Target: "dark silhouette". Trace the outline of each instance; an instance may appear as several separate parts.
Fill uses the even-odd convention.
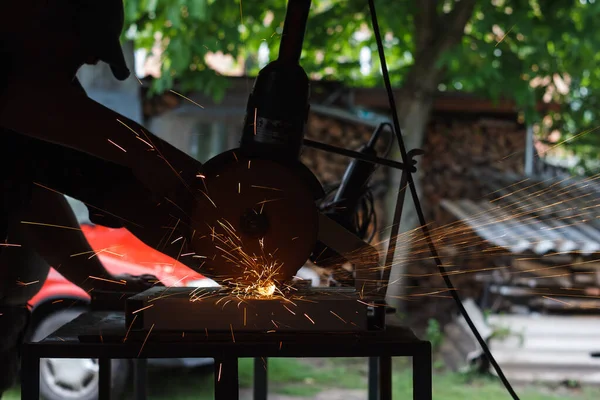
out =
[[[39,286],[32,285],[30,292],[16,292],[11,285],[15,276],[44,281],[49,265],[66,261],[75,245],[89,246],[80,232],[57,228],[51,231],[20,224],[25,219],[46,218],[45,223],[66,226],[76,223],[72,211],[61,194],[66,194],[85,202],[89,209],[92,222],[113,227],[126,227],[147,244],[172,256],[178,256],[189,244],[189,239],[173,244],[165,240],[165,226],[171,234],[189,238],[192,229],[189,215],[207,203],[194,187],[202,184],[196,177],[202,167],[200,163],[144,130],[141,126],[88,98],[75,76],[80,66],[101,61],[109,64],[115,77],[121,81],[130,75],[118,40],[123,28],[123,0],[66,0],[51,2],[36,0],[29,2],[5,2],[0,7],[1,27],[0,146],[0,170],[2,174],[0,213],[0,244],[20,239],[21,247],[16,250],[5,245],[0,247],[0,394],[15,381],[18,363],[18,350],[28,323],[29,313],[25,304]],[[107,273],[95,257],[92,262],[67,266],[61,270],[67,278],[81,286],[81,276]],[[142,289],[145,283],[127,276],[130,285]],[[193,268],[195,259],[190,257],[184,260]]]

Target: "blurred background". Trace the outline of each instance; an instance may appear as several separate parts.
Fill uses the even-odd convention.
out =
[[[422,148],[426,154],[418,159],[417,186],[435,242],[469,312],[509,379],[517,384],[523,399],[597,399],[600,395],[600,359],[590,355],[600,350],[600,135],[597,115],[600,98],[600,32],[596,28],[600,7],[595,0],[377,0],[376,5],[401,124],[408,149]],[[78,76],[91,98],[139,122],[157,135],[203,162],[238,145],[248,96],[257,72],[276,57],[285,14],[286,0],[125,0],[127,26],[122,38],[129,65],[136,75],[124,82],[115,81],[106,65],[82,68]],[[311,80],[311,110],[306,137],[355,150],[367,142],[376,125],[391,118],[366,0],[314,0],[310,15],[301,62]],[[435,351],[434,399],[503,399],[508,398],[455,307],[420,234],[412,203],[407,199],[388,291],[388,301],[397,308],[399,318],[433,343]],[[273,399],[366,399],[367,360],[345,360],[271,360],[269,371]],[[212,399],[212,369],[202,361],[163,365],[150,380],[150,399]],[[368,200],[376,218],[368,218],[373,243],[386,249],[400,174],[382,167],[375,171]],[[44,398],[92,399],[97,378],[92,365],[90,374],[74,384],[50,367]],[[301,158],[327,188],[339,184],[349,159],[305,148]],[[394,391],[399,398],[410,398],[411,372],[408,361],[395,361]],[[332,279],[330,270],[309,264],[303,273],[316,284],[326,284]],[[385,138],[380,149],[391,158],[400,159],[392,138]],[[242,386],[251,387],[251,359],[241,364]],[[64,310],[47,306],[40,321]],[[128,396],[128,380],[123,378],[119,388]],[[123,362],[122,375],[126,377],[130,368]],[[49,324],[54,328],[73,316]],[[130,263],[144,264],[133,257]]]

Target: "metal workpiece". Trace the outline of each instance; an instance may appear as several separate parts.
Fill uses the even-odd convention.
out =
[[[234,337],[237,333],[250,332],[270,334],[282,332],[364,332],[376,329],[384,329],[385,306],[360,295],[354,288],[294,288],[266,298],[237,295],[232,293],[231,289],[211,288],[164,288],[156,287],[129,298],[126,303],[126,323],[131,332],[137,331],[172,332],[199,332],[203,335],[209,335],[213,333],[225,333],[227,338]]]

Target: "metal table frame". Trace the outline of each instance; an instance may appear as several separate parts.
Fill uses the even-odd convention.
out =
[[[238,358],[255,358],[254,400],[267,400],[267,359],[272,357],[297,358],[369,357],[369,400],[392,400],[392,356],[409,356],[413,358],[413,400],[432,400],[431,379],[431,343],[417,339],[410,329],[402,327],[388,327],[385,331],[349,334],[317,333],[296,335],[275,333],[263,334],[236,334],[235,342],[203,338],[198,340],[173,341],[173,337],[165,338],[163,333],[152,334],[142,347],[142,341],[129,339],[124,342],[125,325],[119,333],[115,331],[114,320],[112,326],[104,326],[98,322],[107,316],[124,318],[124,313],[108,312],[91,312],[83,314],[40,342],[24,343],[22,361],[22,400],[39,400],[39,362],[41,358],[99,358],[99,400],[109,400],[111,396],[111,359],[134,359],[134,388],[136,400],[146,399],[146,358],[171,358],[202,357],[215,359],[215,400],[235,400],[239,397],[238,374]],[[80,341],[80,335],[93,335],[93,332],[105,332],[102,342]]]

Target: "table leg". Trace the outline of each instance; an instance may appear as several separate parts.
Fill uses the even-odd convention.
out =
[[[147,400],[147,359],[133,359],[134,373],[134,400]]]
[[[378,374],[379,374],[379,357],[369,357],[368,362],[368,400],[379,400]]]
[[[413,357],[413,400],[432,400],[432,359],[431,344],[427,342],[422,344],[423,350],[419,351],[417,355]]]
[[[229,358],[215,359],[214,371],[215,371],[214,377],[215,381],[215,400],[239,400],[238,364],[238,359],[235,357],[227,357]]]
[[[111,396],[111,364],[112,360],[107,358],[99,358],[99,400],[110,400]]]
[[[392,356],[380,356],[378,366],[379,377],[379,400],[392,400]]]
[[[21,374],[21,400],[38,400],[40,395],[39,394],[40,364],[40,359],[29,345],[24,344],[22,349]]]
[[[268,364],[267,358],[256,357],[254,360],[254,393],[253,400],[267,400],[268,386]]]

